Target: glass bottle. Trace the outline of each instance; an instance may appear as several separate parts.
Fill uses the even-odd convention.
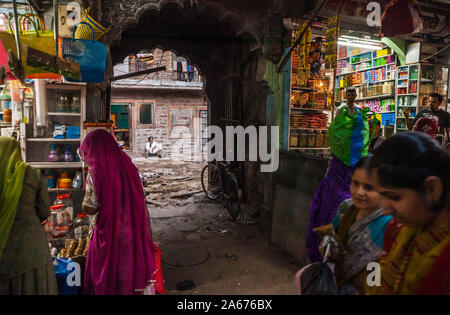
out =
[[[64,112],[64,96],[61,95],[59,98],[58,102],[57,107],[58,112]]]
[[[65,216],[65,221],[67,225],[71,224],[73,219],[73,204],[69,194],[60,194],[55,201],[54,205],[56,206],[58,205],[62,205],[64,206]]]
[[[71,111],[75,113],[80,113],[80,106],[81,108],[80,97],[78,96],[74,96],[72,99]]]

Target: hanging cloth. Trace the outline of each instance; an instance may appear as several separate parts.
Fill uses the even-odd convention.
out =
[[[0,260],[2,259],[4,250],[14,223],[19,202],[20,197],[22,193],[23,183],[26,169],[28,166],[22,159],[19,144],[17,141],[9,137],[0,137],[0,169],[2,170],[0,173]]]

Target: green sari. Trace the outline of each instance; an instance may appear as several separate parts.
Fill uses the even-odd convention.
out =
[[[22,161],[19,143],[12,138],[6,137],[0,137],[0,222],[0,262],[2,259],[4,250],[10,235],[14,222],[20,197],[22,193],[23,182],[26,169],[28,165]]]

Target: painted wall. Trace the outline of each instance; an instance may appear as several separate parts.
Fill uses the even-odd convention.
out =
[[[325,175],[329,160],[312,158],[302,154],[284,151],[280,151],[280,167],[273,180],[273,212],[270,239],[270,243],[284,254],[293,258],[296,263],[303,266],[309,263],[307,255],[306,242],[306,238],[309,221],[310,205],[316,189],[320,181]]]
[[[111,107],[111,114],[116,114],[117,120],[117,128],[120,129],[128,129],[129,119],[129,114],[127,105],[114,105],[112,106]]]

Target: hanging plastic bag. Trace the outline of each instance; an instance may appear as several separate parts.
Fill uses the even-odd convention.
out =
[[[153,244],[153,250],[155,254],[155,263],[157,270],[155,276],[155,281],[156,281],[155,285],[155,289],[158,294],[165,294],[167,293],[164,287],[164,281],[162,273],[161,262],[161,251],[154,242]]]
[[[296,275],[294,281],[299,295],[338,295],[338,290],[337,285],[333,270],[335,265],[327,262],[328,252],[331,249],[330,244],[328,244],[324,256],[323,262],[317,262],[306,266],[299,270]]]
[[[365,108],[358,111],[356,113],[350,114],[347,108],[345,106],[339,115],[336,116],[329,127],[329,143],[331,151],[337,158],[346,165],[352,167],[363,157],[368,155],[368,148],[371,138],[369,134],[368,116],[367,114],[370,110],[369,108]]]
[[[49,31],[45,30],[45,25],[42,19],[38,18],[40,26],[40,31],[32,18],[34,14],[24,14],[19,16],[19,23],[22,27],[19,31],[19,35],[21,46],[21,51],[22,63],[25,73],[27,79],[57,79],[61,78],[61,75],[57,74],[34,67],[26,65],[27,55],[27,46],[45,53],[51,55],[55,56],[55,48],[54,35],[53,31]],[[9,49],[15,57],[18,58],[17,51],[16,42],[13,29],[10,24],[10,32],[0,32],[0,39],[3,45],[3,50],[0,46],[0,66],[7,68],[3,65],[8,63],[8,58],[7,53]],[[30,21],[34,29],[31,31],[25,30],[25,21]]]
[[[418,6],[414,2],[416,1],[402,0],[393,0],[388,4],[382,17],[382,23],[379,34],[379,37],[393,37],[399,35],[404,35],[421,32],[423,28],[423,19]]]
[[[81,80],[77,81],[69,78],[65,78],[69,81],[76,82],[82,82],[99,83],[104,81],[106,65],[107,50],[105,45],[102,43],[94,40],[94,32],[91,26],[91,40],[79,39],[75,39],[75,33],[77,28],[81,25],[87,23],[81,22],[73,30],[73,39],[62,38],[62,58],[80,64]]]
[[[80,22],[82,23],[76,29],[74,36],[75,39],[90,39],[91,37],[91,30],[93,30],[94,34],[94,38],[96,41],[100,39],[107,31],[108,33],[109,27],[108,29],[102,26],[89,15],[90,8],[87,8],[84,13],[84,17]]]

